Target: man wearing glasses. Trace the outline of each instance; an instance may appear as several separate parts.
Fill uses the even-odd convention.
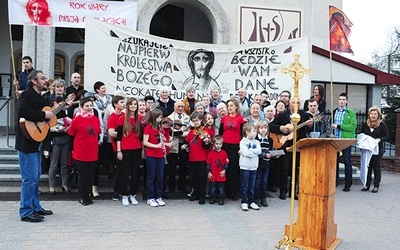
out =
[[[22,221],[31,222],[41,222],[46,215],[51,215],[52,211],[43,209],[40,204],[38,187],[41,170],[41,155],[42,151],[41,147],[42,143],[26,138],[21,130],[20,126],[16,126],[16,140],[15,149],[18,150],[18,155],[22,180],[21,189],[20,206],[19,213]],[[19,104],[18,120],[22,118],[28,121],[37,122],[44,121],[47,119],[52,119],[55,115],[50,111],[42,111],[44,104],[44,100],[41,94],[41,92],[46,81],[46,78],[42,71],[38,70],[34,70],[28,76],[29,84],[27,89],[21,93]]]
[[[182,150],[181,147],[184,143],[184,139],[187,135],[189,131],[188,128],[190,120],[190,117],[184,113],[184,103],[179,100],[174,103],[174,112],[168,116],[174,125],[173,129],[172,146],[170,152],[168,156],[169,168],[169,181],[168,185],[170,194],[174,192],[177,185],[178,189],[186,194],[187,193],[186,184],[187,168],[188,154],[186,150]],[[176,174],[177,166],[179,166],[179,178],[176,186]],[[180,126],[174,126],[178,124]]]

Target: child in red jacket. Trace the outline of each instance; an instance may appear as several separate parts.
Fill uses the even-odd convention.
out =
[[[190,147],[189,156],[189,164],[192,176],[194,191],[189,200],[192,201],[199,199],[199,204],[205,204],[205,189],[207,180],[206,171],[206,164],[207,156],[210,150],[211,142],[210,137],[208,133],[202,124],[202,116],[199,112],[195,111],[191,114],[190,118],[194,126],[187,135],[185,139],[185,144],[181,147],[183,151],[188,147]]]
[[[209,152],[207,159],[207,164],[208,178],[211,185],[210,190],[210,199],[209,203],[213,205],[216,201],[217,195],[217,188],[218,190],[218,199],[219,197],[218,205],[224,205],[225,192],[226,172],[229,162],[228,156],[226,152],[222,148],[223,141],[221,136],[216,136],[213,140],[214,149]]]

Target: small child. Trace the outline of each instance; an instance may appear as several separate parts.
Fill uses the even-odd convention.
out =
[[[269,152],[273,147],[273,142],[269,135],[269,127],[268,123],[266,119],[262,119],[256,123],[258,134],[256,140],[260,141],[261,149],[262,153],[259,156],[259,163],[257,171],[255,187],[255,203],[259,206],[267,207],[268,205],[267,199],[266,199],[269,174],[270,162],[271,155]]]
[[[215,122],[214,116],[210,113],[206,113],[204,116],[203,120],[205,129],[210,136],[210,137],[212,140],[215,136],[215,127],[214,120]]]
[[[256,126],[252,124],[246,123],[243,127],[243,134],[245,135],[240,142],[240,153],[239,164],[240,168],[241,188],[241,197],[242,195],[241,207],[243,211],[248,211],[249,207],[255,210],[259,210],[259,206],[254,202],[254,197],[255,183],[258,165],[258,155],[261,154],[261,149],[260,142],[255,139],[257,133]]]
[[[202,124],[202,114],[196,111],[194,111],[190,116],[191,121],[194,126],[187,135],[185,139],[185,143],[180,149],[184,150],[188,147],[190,147],[189,156],[189,164],[191,172],[193,183],[194,188],[194,192],[188,200],[193,201],[199,199],[199,204],[205,204],[205,190],[207,179],[206,164],[207,156],[210,150],[211,141],[209,135],[205,130]]]
[[[207,159],[207,164],[208,178],[210,185],[210,199],[209,203],[213,205],[216,201],[217,195],[217,188],[218,190],[218,199],[219,197],[218,204],[220,205],[224,205],[225,193],[226,171],[228,167],[229,161],[227,153],[222,149],[223,140],[221,136],[216,136],[213,140],[214,149],[209,152]]]
[[[205,129],[210,136],[210,140],[213,141],[213,139],[215,136],[215,131],[214,116],[210,113],[205,113],[203,120],[204,126]],[[207,181],[205,193],[205,197],[208,198],[210,197],[209,192],[210,194],[210,185],[211,185],[209,181]],[[210,147],[210,152],[212,149],[212,147]]]

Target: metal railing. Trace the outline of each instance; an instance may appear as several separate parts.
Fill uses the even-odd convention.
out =
[[[9,141],[9,137],[10,133],[9,129],[10,125],[10,101],[13,97],[6,96],[2,96],[1,98],[0,96],[0,101],[5,101],[1,104],[0,109],[1,112],[7,105],[6,126],[6,136],[7,146],[10,147],[11,147]]]
[[[357,120],[356,137],[361,131],[362,124],[366,122],[367,114],[365,113],[360,112],[358,113],[357,114]],[[390,157],[394,157],[395,155],[395,145],[392,144],[388,142],[385,142],[384,145],[384,149],[385,151],[384,156]],[[356,154],[360,154],[360,150],[354,145],[352,147],[352,153]],[[326,114],[329,115],[330,115],[330,113]]]

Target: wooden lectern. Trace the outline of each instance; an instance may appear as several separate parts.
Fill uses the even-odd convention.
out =
[[[336,237],[337,231],[337,224],[334,223],[334,212],[336,184],[337,152],[354,144],[356,139],[306,138],[302,139],[297,142],[297,150],[300,151],[300,169],[299,184],[298,207],[298,215],[297,220],[293,225],[293,240],[302,239],[293,244],[296,247],[307,249],[335,249],[339,244],[342,241]],[[285,235],[289,235],[289,225],[285,226]]]

